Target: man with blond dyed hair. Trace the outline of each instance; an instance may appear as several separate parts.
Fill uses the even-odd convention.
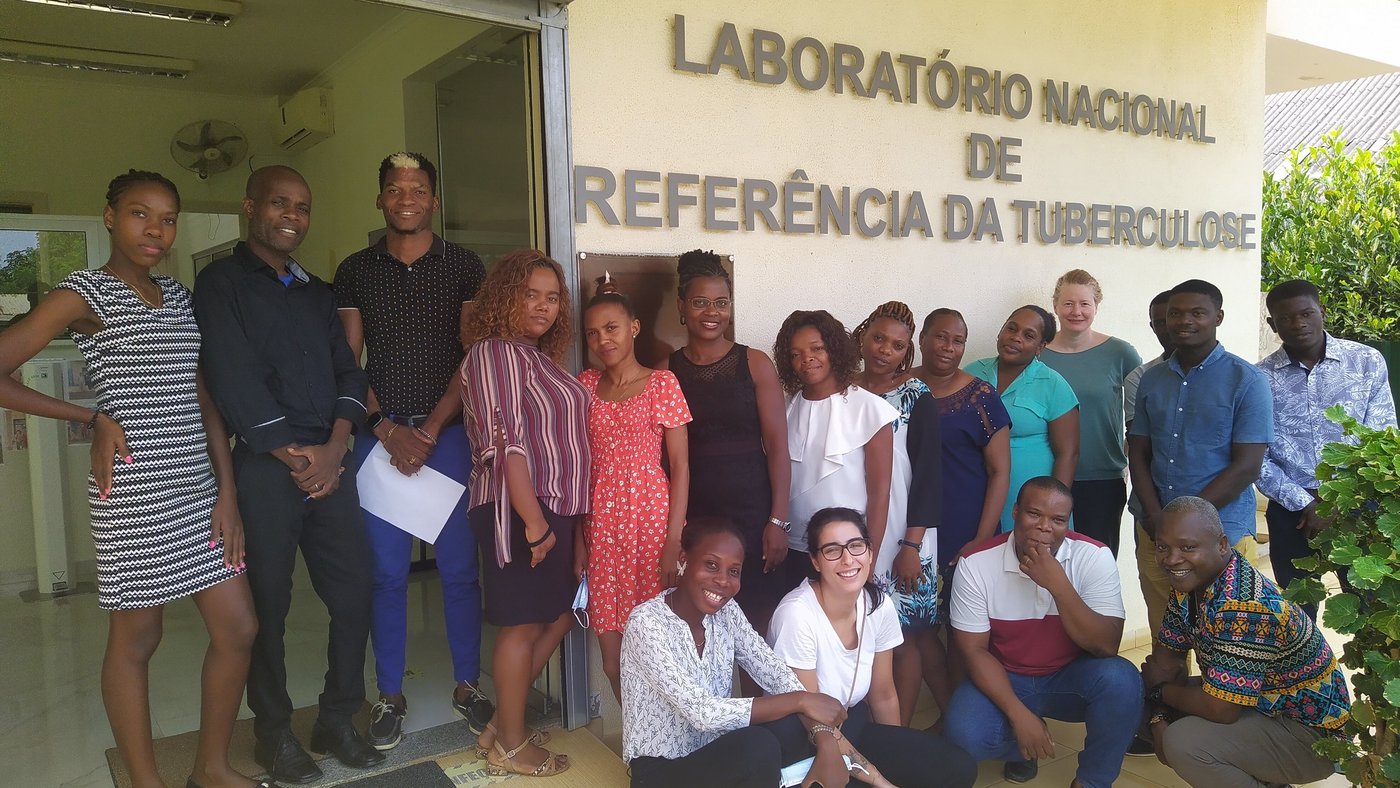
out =
[[[464,356],[459,330],[486,271],[475,252],[445,241],[432,230],[439,203],[436,193],[437,168],[422,154],[399,152],[380,162],[376,206],[384,212],[385,234],[378,242],[346,258],[335,275],[336,302],[350,347],[357,360],[366,349],[365,367],[370,381],[367,427],[355,440],[353,466],[358,469],[380,445],[393,467],[409,477],[427,467],[466,485],[471,469],[471,448],[462,425],[462,404],[458,369]],[[402,688],[406,659],[408,582],[413,536],[366,510],[365,519],[374,563],[371,632],[379,697],[371,712],[369,742],[380,751],[394,748],[401,741],[408,704]],[[478,736],[487,728],[494,710],[479,685],[481,605],[476,541],[468,523],[466,495],[457,504],[435,542],[435,557],[441,580],[446,634],[457,684],[451,698],[452,707]]]

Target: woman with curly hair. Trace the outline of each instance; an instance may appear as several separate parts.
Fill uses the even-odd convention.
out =
[[[466,328],[468,348],[461,369],[465,427],[474,449],[469,518],[481,551],[486,620],[499,627],[493,657],[497,701],[495,714],[478,741],[492,775],[552,776],[569,768],[568,759],[540,747],[548,740],[546,733],[526,729],[525,718],[527,692],[572,624],[571,606],[576,590],[572,555],[583,515],[589,508],[588,394],[582,384],[560,365],[570,341],[572,322],[569,296],[560,264],[534,249],[510,252],[498,262],[482,283]]]
[[[860,359],[857,347],[841,322],[824,310],[798,311],[791,313],[782,324],[774,348],[781,383],[791,398],[786,412],[791,473],[789,508],[792,523],[786,569],[789,589],[808,578],[811,569],[805,525],[821,508],[845,506],[865,513],[873,548],[878,551],[885,533],[889,502],[893,448],[893,423],[900,413],[882,398],[854,384]]]
[[[884,535],[871,567],[873,581],[894,600],[904,641],[893,648],[893,673],[901,723],[908,725],[917,705],[921,677],[927,679],[941,710],[951,696],[951,689],[940,678],[946,673],[945,660],[935,627],[943,621],[939,614],[940,577],[936,560],[943,492],[941,423],[928,386],[913,373],[915,320],[911,309],[900,301],[891,301],[877,307],[851,334],[862,356],[863,370],[855,377],[859,386],[884,398],[900,414],[893,422],[893,453],[888,512]]]

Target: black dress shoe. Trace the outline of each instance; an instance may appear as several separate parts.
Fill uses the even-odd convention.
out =
[[[311,750],[318,754],[330,753],[343,764],[352,768],[368,768],[382,763],[387,757],[372,746],[356,732],[353,726],[348,724],[335,727],[323,726],[319,723],[313,727],[310,743]]]
[[[1009,761],[1004,764],[1004,778],[1008,781],[1016,783],[1025,783],[1036,778],[1038,771],[1038,763],[1036,759],[1032,759],[1025,761]]]
[[[267,770],[274,780],[287,783],[300,784],[311,782],[319,779],[323,776],[322,771],[289,731],[276,738],[257,740],[254,751],[254,761]]]

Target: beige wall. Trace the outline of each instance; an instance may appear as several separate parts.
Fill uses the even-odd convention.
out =
[[[245,164],[202,181],[176,164],[169,152],[171,138],[185,124],[208,119],[226,120],[238,126],[247,135],[255,164],[272,163],[263,156],[279,151],[272,139],[272,123],[277,104],[275,98],[207,94],[161,88],[144,83],[130,85],[96,84],[75,77],[7,79],[0,86],[0,136],[6,152],[0,162],[0,192],[25,191],[48,195],[47,214],[94,215],[100,212],[109,179],[132,168],[158,171],[175,181],[186,207],[235,209],[242,196],[248,170]]]
[[[827,308],[852,327],[883,300],[904,299],[920,317],[939,305],[958,308],[967,316],[971,333],[966,361],[993,354],[993,335],[1012,308],[1028,302],[1048,305],[1054,280],[1068,268],[1084,267],[1099,277],[1106,295],[1095,328],[1126,338],[1148,356],[1158,347],[1147,326],[1146,305],[1155,293],[1189,277],[1208,278],[1225,292],[1227,318],[1220,335],[1226,347],[1252,360],[1258,347],[1258,251],[1017,244],[1010,200],[1064,200],[1259,214],[1260,206],[1265,1],[1220,4],[1204,0],[1151,4],[1096,1],[1068,8],[1063,2],[995,0],[975,6],[941,0],[907,0],[878,5],[829,2],[736,4],[719,0],[684,0],[644,5],[616,0],[589,0],[569,6],[573,162],[612,171],[621,183],[625,168],[783,181],[801,167],[813,183],[922,192],[936,231],[930,239],[705,231],[699,209],[686,208],[680,226],[651,229],[605,225],[595,211],[574,228],[581,253],[673,253],[699,247],[735,255],[737,339],[768,351],[782,319],[793,309]],[[872,60],[881,50],[928,57],[947,47],[951,63],[1025,74],[1037,88],[1034,112],[1022,121],[933,108],[924,96],[914,105],[851,96],[741,80],[726,66],[717,75],[683,73],[673,68],[672,16],[685,14],[689,60],[707,60],[722,22],[734,22],[746,47],[753,27],[776,31],[791,45],[801,36],[856,45]],[[1206,104],[1213,145],[1042,123],[1039,83],[1050,78]],[[946,241],[942,236],[942,196],[949,193],[996,198],[1008,242]],[[965,139],[972,132],[1022,137],[1022,183],[973,180],[966,174]],[[1145,623],[1130,548],[1120,562],[1131,632]],[[593,726],[603,736],[618,736],[621,719],[595,663],[592,688],[604,696],[604,718]]]
[[[334,91],[335,135],[296,156],[289,163],[305,175],[314,193],[311,229],[296,256],[308,269],[329,280],[341,260],[366,245],[368,232],[384,227],[382,213],[375,207],[377,167],[385,156],[410,146],[420,147],[437,136],[421,126],[432,122],[419,111],[420,120],[413,130],[406,128],[405,80],[486,28],[480,22],[406,12],[362,42],[308,86],[329,87]],[[430,92],[409,90],[409,98],[429,96]],[[436,149],[419,151],[436,159]]]
[[[1059,2],[989,2],[979,6],[912,0],[873,8],[855,3],[735,4],[713,0],[681,0],[643,8],[619,0],[588,0],[569,9],[574,164],[607,168],[619,176],[625,168],[782,180],[801,167],[814,183],[922,191],[937,231],[932,239],[705,231],[694,208],[674,230],[602,225],[595,213],[576,227],[577,248],[584,252],[671,253],[700,246],[736,255],[737,338],[767,351],[785,314],[796,308],[828,308],[851,327],[885,299],[904,299],[919,316],[938,306],[958,307],[970,318],[968,361],[992,353],[992,336],[1011,309],[1025,302],[1048,303],[1054,278],[1069,268],[1084,267],[1099,277],[1106,295],[1096,328],[1124,337],[1146,352],[1156,347],[1146,326],[1146,304],[1153,294],[1190,276],[1210,279],[1226,293],[1225,345],[1248,356],[1256,348],[1258,251],[1187,250],[946,241],[941,238],[942,195],[993,196],[1002,210],[1003,228],[1013,235],[1010,199],[1060,200],[1259,213],[1265,2],[1223,3],[1195,0],[1161,4],[1089,3],[1068,14]],[[803,90],[793,84],[763,85],[738,79],[728,67],[716,75],[682,73],[672,68],[672,13],[686,15],[689,59],[707,58],[721,24],[731,20],[746,43],[752,27],[780,32],[790,45],[800,36],[859,45],[870,59],[881,50],[930,57],[946,47],[952,63],[1023,73],[1036,85],[1048,78],[1205,103],[1212,145],[1043,123],[1036,113],[1021,121],[932,108],[925,97],[914,105]],[[965,171],[965,138],[971,132],[1022,137],[1023,183],[970,180]]]

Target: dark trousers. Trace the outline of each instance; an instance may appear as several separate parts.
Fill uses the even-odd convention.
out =
[[[816,755],[801,721],[795,714],[773,722],[745,727],[728,733],[683,758],[634,757],[630,765],[633,788],[709,788],[713,786],[734,786],[738,788],[772,788],[777,785],[782,767]],[[976,764],[966,752],[942,737],[907,728],[872,723],[867,705],[863,702],[852,708],[842,728],[843,735],[892,782],[904,788],[968,788],[976,780]],[[850,786],[865,785],[852,777]]]
[[[240,510],[246,531],[247,575],[259,623],[248,678],[248,703],[255,716],[254,727],[257,739],[273,738],[289,730],[293,705],[287,690],[284,637],[297,552],[300,548],[313,588],[327,608],[330,618],[326,679],[319,700],[319,722],[329,726],[348,725],[365,700],[364,665],[369,626],[372,566],[353,473],[343,474],[338,490],[324,499],[307,501],[290,477],[288,467],[270,454],[255,454],[239,442],[233,455]]]
[[[1118,556],[1122,518],[1127,499],[1127,486],[1122,477],[1112,479],[1085,481],[1075,481],[1072,486],[1073,502],[1073,527],[1076,532],[1094,539],[1108,546],[1114,556]]]
[[[1312,555],[1305,533],[1297,527],[1301,519],[1301,511],[1294,512],[1271,500],[1266,509],[1265,516],[1269,537],[1269,557],[1277,585],[1283,590],[1293,580],[1306,577],[1310,574],[1294,566],[1293,559]],[[1318,612],[1315,604],[1300,605],[1315,621]]]

